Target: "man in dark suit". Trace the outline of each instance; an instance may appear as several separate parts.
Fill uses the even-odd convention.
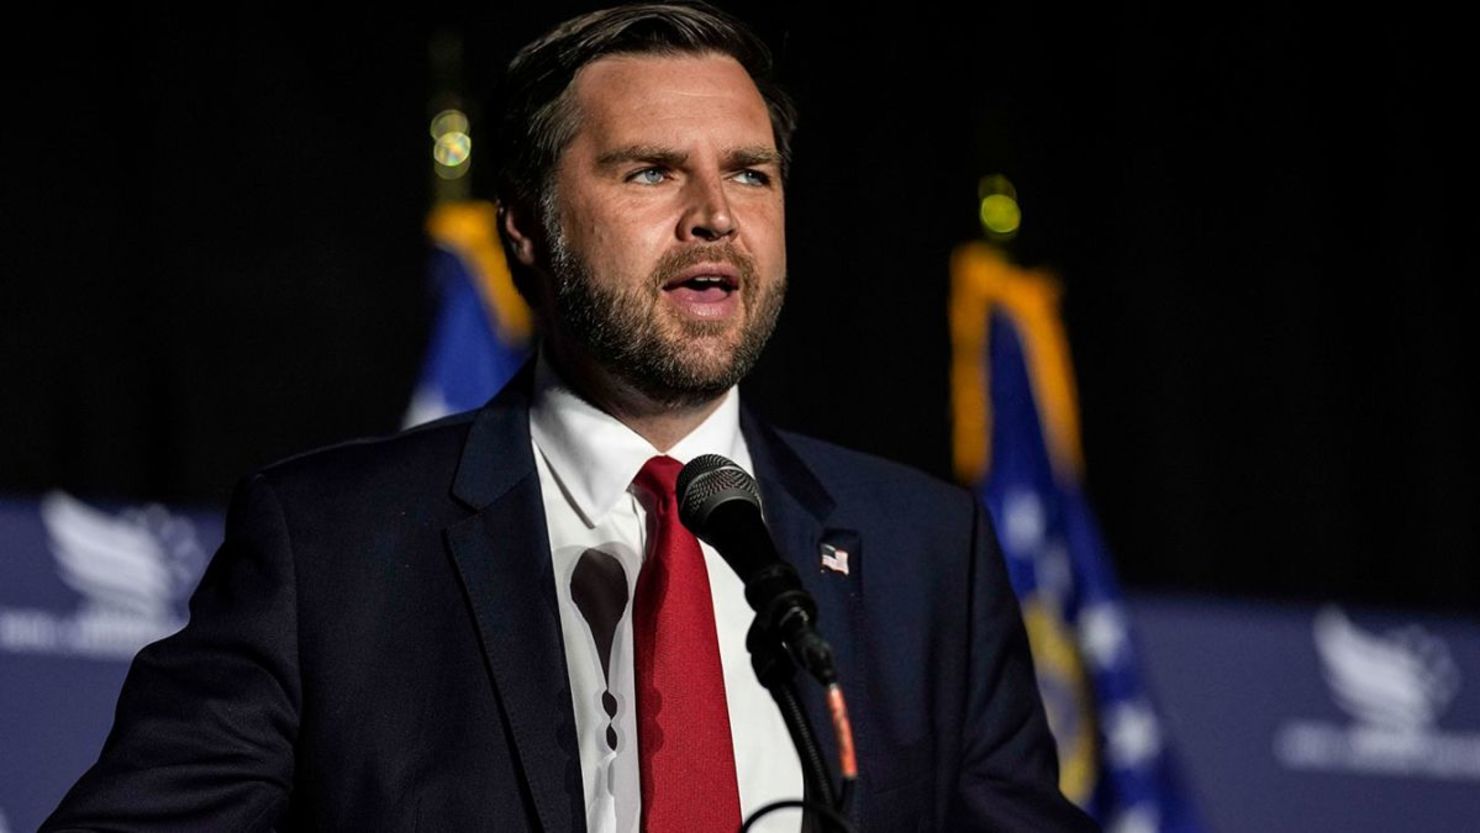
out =
[[[796,782],[796,757],[755,707],[746,667],[736,658],[738,588],[711,552],[664,523],[672,486],[650,485],[697,451],[730,447],[761,484],[767,523],[817,604],[846,686],[862,770],[853,812],[862,830],[1081,830],[1093,827],[1057,790],[1055,762],[1024,635],[993,532],[974,497],[900,466],[774,430],[739,407],[735,389],[772,331],[785,284],[783,175],[793,120],[791,106],[771,82],[765,48],[741,25],[706,6],[628,7],[577,17],[528,47],[511,64],[501,142],[500,224],[521,288],[539,313],[545,335],[539,360],[484,408],[384,440],[361,442],[278,463],[243,483],[232,503],[226,539],[191,602],[191,623],[178,634],[141,651],[124,686],[113,731],[99,759],[43,829],[638,830],[657,832],[735,829],[744,811]],[[717,707],[716,720],[672,721],[672,712]],[[828,717],[819,694],[803,698],[814,726]],[[615,564],[611,581],[582,585],[579,577]]]

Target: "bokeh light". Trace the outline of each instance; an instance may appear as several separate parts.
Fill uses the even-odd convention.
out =
[[[1022,217],[1015,186],[1004,175],[994,174],[982,178],[978,183],[979,218],[988,237],[997,240],[1008,240],[1015,236],[1020,227]]]
[[[468,132],[470,123],[465,113],[456,109],[446,109],[434,116],[430,125],[430,132],[434,142],[432,151],[436,174],[443,179],[451,180],[463,178],[469,170],[472,151],[472,141]]]

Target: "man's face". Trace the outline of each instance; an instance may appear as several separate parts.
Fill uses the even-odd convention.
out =
[[[727,56],[614,55],[598,59],[580,70],[572,85],[579,127],[556,167],[552,202],[544,211],[554,285],[550,338],[558,355],[586,371],[606,374],[661,403],[678,405],[708,402],[737,382],[753,364],[777,321],[785,286],[784,208],[779,162],[766,105],[744,68]]]

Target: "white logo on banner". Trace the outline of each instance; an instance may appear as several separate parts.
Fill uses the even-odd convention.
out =
[[[1353,624],[1338,608],[1326,607],[1317,614],[1314,625],[1314,639],[1324,677],[1336,704],[1355,721],[1345,726],[1316,721],[1294,720],[1281,727],[1274,740],[1275,755],[1286,766],[1295,769],[1480,780],[1480,733],[1444,733],[1434,726],[1459,691],[1460,675],[1445,643],[1415,625],[1382,634],[1368,632]]]
[[[177,631],[184,623],[173,611],[175,604],[194,584],[205,558],[192,522],[154,504],[113,514],[92,507],[58,490],[42,497],[39,509],[60,579],[83,596],[79,609],[70,615],[35,608],[0,608],[0,648],[14,653],[35,653],[103,659],[130,659],[142,646]]]

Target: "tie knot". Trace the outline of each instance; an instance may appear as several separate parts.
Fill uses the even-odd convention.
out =
[[[660,505],[676,502],[676,482],[679,474],[683,467],[675,458],[660,454],[649,459],[634,479],[634,484],[655,498]]]

